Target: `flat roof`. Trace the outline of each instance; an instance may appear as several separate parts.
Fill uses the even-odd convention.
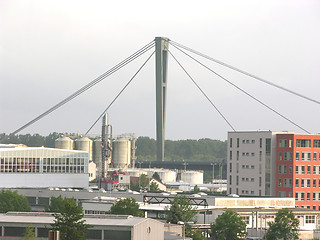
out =
[[[85,215],[83,219],[87,222],[85,223],[95,226],[117,226],[132,227],[145,221],[156,221],[161,224],[165,224],[162,222],[148,218],[134,217],[130,215],[93,215],[87,214],[89,215]],[[29,223],[38,224],[54,224],[54,218],[53,213],[47,213],[25,212],[9,212],[4,214],[0,214],[0,223],[14,223],[31,224]]]

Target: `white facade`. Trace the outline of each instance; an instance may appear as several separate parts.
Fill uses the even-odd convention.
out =
[[[16,148],[0,148],[0,188],[37,188],[54,187],[87,188],[89,180],[88,177],[88,152],[80,151],[58,149],[39,147],[34,148],[24,147],[18,147]]]
[[[246,132],[228,132],[227,165],[228,194],[233,194],[253,196],[275,196],[276,181],[276,134],[287,133],[289,132],[256,131],[250,131]]]
[[[96,179],[96,174],[97,170],[96,163],[95,164],[92,160],[91,162],[90,160],[88,169],[89,173],[89,182],[93,181],[92,180]]]

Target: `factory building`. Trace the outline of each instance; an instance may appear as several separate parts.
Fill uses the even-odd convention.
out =
[[[71,150],[58,149],[39,147],[21,147],[13,145],[10,147],[2,145],[0,147],[0,188],[36,188],[59,187],[88,188],[88,152]]]

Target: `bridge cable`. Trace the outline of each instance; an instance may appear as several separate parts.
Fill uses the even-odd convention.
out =
[[[34,123],[41,119],[47,115],[65,104],[71,100],[84,92],[103,80],[108,77],[140,56],[155,46],[154,39],[153,41],[149,43],[122,61],[98,77],[75,92],[71,95],[52,107],[34,119],[29,122],[18,129],[11,133],[13,135],[19,132]]]
[[[108,106],[103,112],[91,126],[85,134],[86,136],[89,132],[95,125],[105,114],[111,106],[117,99],[121,94],[128,86],[133,80],[136,76],[142,69],[154,54],[156,52],[154,51],[147,59],[138,70],[133,76],[122,89],[116,96]]]
[[[207,95],[196,82],[192,77],[181,64],[172,53],[168,50],[168,51],[170,54],[182,69],[187,75],[190,79],[196,86],[198,89],[205,97],[215,109],[219,114],[231,128],[234,131],[236,131],[229,121],[226,118],[222,113],[211,100]]]
[[[169,43],[174,46],[182,48],[195,54],[205,58],[221,65],[238,72],[255,79],[282,90],[288,92],[292,94],[300,97],[318,104],[320,104],[320,102],[307,96],[301,94],[281,86],[271,82],[252,74],[240,69],[223,62],[206,55],[187,47],[180,44],[176,42],[170,40],[170,42]]]
[[[292,124],[299,128],[305,132],[309,134],[311,134],[311,133],[299,125],[295,123],[291,120],[283,115],[266,104],[264,103],[260,100],[244,90],[227,79],[215,71],[205,65],[198,60],[193,57],[184,51],[174,45],[171,46],[173,46],[180,51],[198,63],[225,81],[245,94],[256,101],[270,110],[286,120]]]

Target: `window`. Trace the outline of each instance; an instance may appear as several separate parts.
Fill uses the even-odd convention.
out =
[[[292,174],[292,165],[289,165],[289,174]]]
[[[239,160],[239,151],[237,151],[236,161],[237,160]]]
[[[316,148],[320,148],[320,140],[313,140],[313,147]]]
[[[255,142],[255,140],[251,140],[251,143],[254,144]]]
[[[311,140],[309,139],[297,139],[296,142],[296,147],[305,148],[310,148],[311,146]]]
[[[260,144],[259,145],[261,149],[262,147],[262,138],[259,139]]]
[[[237,148],[239,148],[239,138],[237,138]]]
[[[298,174],[299,174],[299,166],[295,166],[295,173]]]
[[[299,187],[299,179],[295,179],[295,187]]]
[[[230,166],[229,172],[231,173],[232,171],[232,163],[229,164]]]
[[[261,163],[262,159],[262,151],[259,151],[259,160]]]
[[[229,178],[230,185],[232,185],[232,175],[230,175]]]
[[[308,162],[309,161],[311,160],[311,153],[309,151],[307,154],[308,159],[307,157]]]
[[[262,179],[263,178],[259,177],[259,187],[261,187],[262,183]]]
[[[317,200],[316,199],[316,193],[313,193],[313,201]]]
[[[230,138],[230,148],[232,148],[232,138]]]
[[[299,152],[296,152],[296,161],[299,161]]]
[[[316,179],[313,179],[313,186],[315,189],[316,185]]]
[[[303,191],[301,194],[301,200],[304,201],[305,199],[305,193]]]
[[[305,220],[306,224],[314,224],[315,222],[315,216],[305,216]]]
[[[253,152],[252,151],[251,156],[255,156],[255,153]]]
[[[315,151],[313,154],[313,161],[317,161],[317,153]]]
[[[279,139],[279,146],[280,148],[284,148],[287,147],[287,139]]]
[[[239,183],[239,176],[236,176],[236,184],[238,187]]]
[[[281,179],[278,179],[278,187],[281,187],[282,185]]]
[[[251,182],[254,182],[254,178],[251,178]]]
[[[280,151],[279,150],[278,157],[279,155],[278,160],[281,161],[282,159],[282,152]]]
[[[284,165],[284,172],[286,175],[287,171],[287,167],[288,166]]]
[[[316,174],[316,166],[313,166],[313,174]]]
[[[311,183],[310,179],[307,179],[307,186],[309,189],[310,185],[310,181]]]
[[[307,167],[307,174],[310,174],[311,172],[311,166],[309,164]]]
[[[232,160],[232,151],[230,151],[230,160]]]
[[[301,166],[301,173],[304,174],[305,174],[305,166]]]
[[[278,165],[278,173],[281,174],[282,172],[282,165]]]
[[[298,200],[298,193],[296,191],[295,196],[295,200]]]

